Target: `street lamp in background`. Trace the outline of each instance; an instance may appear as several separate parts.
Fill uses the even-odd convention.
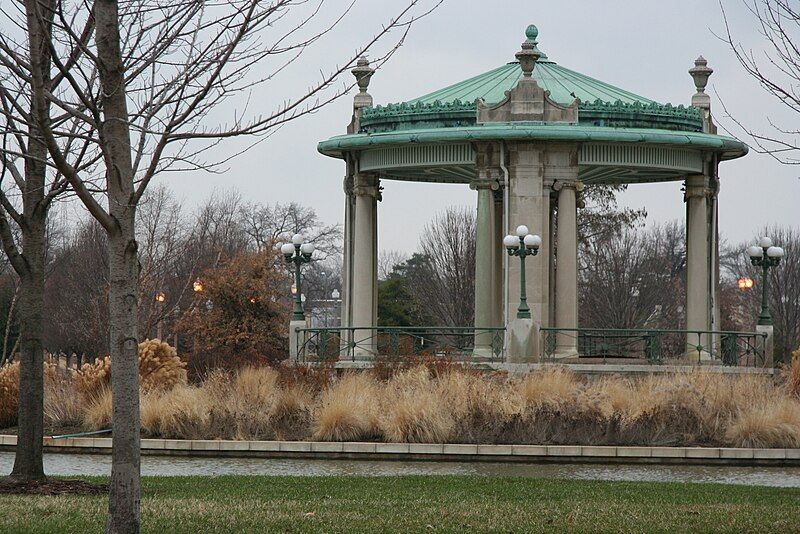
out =
[[[773,246],[772,240],[768,237],[762,237],[757,245],[752,246],[747,249],[747,253],[750,258],[752,265],[757,266],[762,268],[762,297],[761,310],[758,320],[758,325],[772,325],[773,323],[771,315],[768,308],[768,269],[778,266],[784,255],[784,251],[781,247]]]
[[[509,234],[504,238],[503,243],[507,250],[509,256],[515,256],[519,257],[521,261],[520,280],[520,302],[517,313],[517,318],[531,318],[530,310],[527,303],[526,288],[525,257],[529,256],[533,256],[537,255],[542,242],[541,236],[529,234],[529,229],[525,225],[521,225],[516,228],[516,236]]]
[[[166,295],[163,291],[158,291],[155,295],[154,299],[156,304],[157,320],[157,337],[159,340],[163,340],[163,311],[164,303],[166,300]]]
[[[310,262],[315,248],[313,244],[303,242],[303,237],[299,234],[295,234],[292,238],[292,242],[283,244],[280,249],[288,264],[294,264],[295,272],[295,282],[292,293],[294,294],[294,307],[292,321],[303,321],[305,317],[302,304],[301,271],[300,267],[304,263]]]

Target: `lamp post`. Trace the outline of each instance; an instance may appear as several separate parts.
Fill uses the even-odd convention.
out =
[[[161,341],[163,341],[163,311],[164,303],[166,300],[166,293],[160,291],[155,294],[154,300],[156,304],[157,322],[157,338]]]
[[[520,278],[520,302],[517,313],[517,318],[531,318],[530,310],[527,303],[526,286],[525,259],[528,256],[536,256],[543,240],[537,235],[529,234],[527,226],[521,225],[516,228],[516,236],[508,234],[503,240],[503,244],[506,248],[509,256],[515,256],[519,257],[521,261]]]
[[[303,237],[299,234],[295,234],[292,238],[292,242],[283,244],[280,249],[288,264],[294,264],[294,268],[295,282],[293,290],[294,296],[294,308],[292,318],[293,321],[301,321],[305,320],[302,302],[301,277],[301,264],[310,262],[315,248],[313,244],[303,242]]]
[[[777,266],[784,255],[784,251],[781,247],[773,246],[772,241],[769,237],[762,237],[757,245],[752,246],[747,249],[747,253],[750,258],[752,265],[757,266],[762,268],[762,295],[761,310],[758,319],[758,325],[772,325],[773,321],[768,306],[768,270]]]

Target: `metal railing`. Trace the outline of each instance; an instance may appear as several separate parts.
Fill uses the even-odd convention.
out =
[[[484,328],[468,327],[382,327],[346,327],[302,328],[296,329],[298,353],[298,361],[305,362],[332,360],[354,361],[360,359],[368,359],[380,356],[420,356],[445,357],[460,360],[469,360],[476,359],[474,351],[476,337],[482,340],[483,349],[478,359],[489,361],[502,361],[505,328],[499,327]]]
[[[584,328],[543,328],[541,329],[543,345],[542,350],[545,361],[555,361],[563,349],[576,348],[578,357],[600,359],[604,364],[609,360],[640,360],[649,364],[717,362],[729,366],[764,367],[766,363],[766,334],[751,332],[721,331],[698,331],[655,329],[606,329]]]

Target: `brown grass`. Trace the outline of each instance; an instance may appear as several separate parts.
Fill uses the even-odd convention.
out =
[[[733,446],[742,447],[766,447],[793,448],[800,447],[800,403],[786,398],[781,398],[753,406],[743,407],[727,429],[726,436],[728,443]]]
[[[83,424],[86,430],[97,430],[111,428],[113,410],[112,403],[111,387],[99,387],[88,399],[84,406],[82,417]]]
[[[314,424],[314,439],[324,441],[365,441],[374,439],[379,436],[378,420],[380,399],[379,384],[369,373],[347,373],[331,388],[322,393]]]
[[[796,395],[789,370],[782,384],[762,375],[726,375],[700,370],[666,375],[614,376],[590,380],[561,367],[549,367],[518,378],[501,373],[481,374],[448,364],[437,366],[426,363],[386,373],[349,373],[337,378],[331,369],[255,368],[212,372],[197,387],[180,383],[168,390],[153,388],[142,393],[141,409],[143,434],[168,438],[239,439],[310,439],[328,441],[351,441],[570,444],[800,447],[800,399]],[[79,405],[64,402],[76,385],[48,379],[48,419],[57,426],[75,419]],[[86,429],[107,428],[111,418],[110,392],[103,387],[89,399],[80,417]]]
[[[19,362],[7,363],[0,367],[0,428],[16,424],[19,398]]]
[[[791,363],[786,373],[787,378],[786,383],[787,388],[790,395],[796,398],[800,398],[800,348],[792,353]]]

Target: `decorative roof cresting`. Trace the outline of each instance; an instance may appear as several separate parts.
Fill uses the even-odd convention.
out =
[[[538,30],[536,26],[532,24],[527,27],[525,32],[526,40],[522,43],[520,51],[514,54],[518,61],[523,72],[523,77],[530,78],[534,69],[536,63],[541,56],[542,58],[542,53],[538,50],[537,45]]]

